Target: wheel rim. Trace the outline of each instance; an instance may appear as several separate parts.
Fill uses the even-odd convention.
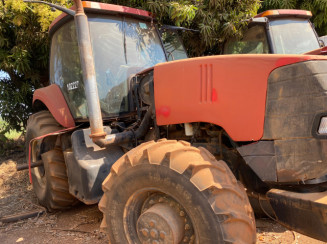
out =
[[[138,243],[147,244],[167,244],[188,243],[190,244],[195,243],[195,237],[193,224],[189,216],[183,207],[174,199],[168,195],[154,189],[142,189],[131,196],[125,205],[124,214],[124,226],[125,234],[129,242],[134,244],[136,239]]]

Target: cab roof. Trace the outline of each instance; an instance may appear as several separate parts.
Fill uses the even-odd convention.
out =
[[[154,18],[154,15],[150,12],[143,10],[138,9],[124,6],[95,2],[88,1],[84,1],[82,2],[85,12],[87,13],[92,12],[90,13],[119,14],[128,15],[133,16],[144,19],[150,19],[150,20]],[[59,22],[66,17],[71,17],[66,14],[64,13],[63,13],[55,19],[51,24],[49,28],[49,32],[51,31],[53,27],[57,25],[58,21]],[[71,9],[75,10],[75,5]]]
[[[270,18],[276,18],[293,17],[304,18],[308,19],[312,17],[312,15],[311,11],[304,10],[290,9],[278,9],[274,10],[268,10],[258,14],[253,18],[265,17]]]

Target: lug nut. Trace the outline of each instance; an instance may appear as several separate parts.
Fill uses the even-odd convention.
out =
[[[195,236],[193,234],[190,239],[190,240],[189,244],[193,244],[195,239]]]
[[[161,204],[164,200],[164,198],[160,197],[159,200],[159,201]]]
[[[185,236],[183,240],[184,243],[185,241],[185,243],[189,241],[187,240],[189,240],[187,236]]]
[[[149,233],[149,230],[144,228],[144,229],[141,230],[141,234],[142,233],[144,237],[148,237]]]
[[[155,227],[156,223],[156,221],[152,220],[151,220],[149,224],[151,228],[152,227]]]
[[[163,241],[165,239],[166,235],[167,234],[163,231],[161,231],[160,233],[160,237]]]
[[[150,234],[153,239],[157,239],[158,237],[158,231],[155,229],[151,229],[150,232]]]
[[[180,213],[179,213],[181,217],[185,216],[185,215],[184,211],[180,211]]]
[[[185,230],[189,230],[190,229],[190,225],[188,224],[185,225]]]

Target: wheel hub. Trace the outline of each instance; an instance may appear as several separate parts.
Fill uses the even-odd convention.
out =
[[[142,244],[179,244],[184,236],[184,223],[183,219],[175,209],[164,203],[159,203],[154,205],[140,215],[137,222],[137,230],[138,236]]]

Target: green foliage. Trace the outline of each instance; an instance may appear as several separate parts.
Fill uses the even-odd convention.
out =
[[[262,4],[262,11],[270,9],[301,9],[308,10],[312,12],[313,16],[311,20],[314,24],[318,33],[320,36],[325,35],[327,35],[327,1],[325,0],[313,0],[309,1],[305,0],[264,0]]]
[[[8,129],[15,129],[19,131],[24,130],[28,116],[31,112],[31,104],[33,91],[38,88],[48,84],[48,67],[49,45],[47,30],[50,23],[60,13],[51,11],[46,5],[29,5],[20,0],[4,0],[0,2],[0,70],[8,75],[8,77],[0,77],[0,92],[1,96],[0,105],[0,113],[3,119],[8,122],[7,125]]]
[[[0,77],[0,114],[7,123],[8,129],[23,130],[31,110],[32,95],[34,90],[48,84],[49,41],[47,31],[50,24],[60,13],[60,11],[52,12],[48,6],[39,4],[27,4],[20,0],[0,0],[0,71],[7,73],[9,77]],[[160,24],[168,24],[181,26],[199,30],[197,33],[188,32],[182,33],[185,45],[190,55],[197,55],[218,53],[221,43],[231,36],[240,35],[240,31],[245,24],[244,20],[251,17],[256,13],[259,6],[259,0],[156,0],[101,0],[97,2],[117,4],[144,9],[155,13]],[[72,5],[73,0],[52,0],[51,2],[69,7]]]

